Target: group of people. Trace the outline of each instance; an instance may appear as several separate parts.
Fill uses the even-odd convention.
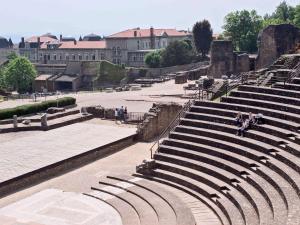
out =
[[[250,129],[252,125],[257,124],[264,124],[264,121],[263,114],[259,113],[254,115],[250,112],[248,116],[248,118],[244,119],[242,114],[243,113],[239,112],[236,117],[235,120],[236,126],[238,127],[236,135],[239,136],[244,137],[245,135],[246,130]]]
[[[117,123],[117,121],[126,122],[127,120],[127,116],[128,114],[127,107],[124,108],[122,105],[121,108],[116,108],[115,111],[115,119]]]

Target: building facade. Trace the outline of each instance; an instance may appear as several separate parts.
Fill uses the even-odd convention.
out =
[[[64,64],[71,61],[90,61],[106,60],[116,64],[123,64],[128,66],[137,67],[145,66],[144,61],[144,57],[149,52],[167,47],[169,43],[178,40],[192,39],[191,33],[184,31],[179,31],[175,29],[153,29],[155,28],[145,29],[136,28],[120,32],[109,36],[104,39],[94,34],[87,35],[80,41],[78,41],[73,38],[65,38],[61,36],[58,40],[56,36],[50,34],[46,34],[41,36],[36,36],[26,39],[23,38],[19,46],[19,51],[22,56],[27,56],[33,63],[52,64]]]

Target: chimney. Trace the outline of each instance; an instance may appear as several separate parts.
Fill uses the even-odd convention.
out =
[[[21,39],[22,44],[23,43],[25,42],[25,38],[23,36]]]
[[[134,37],[137,37],[137,31],[135,29],[134,33]]]
[[[38,48],[40,48],[40,43],[41,45],[40,41],[40,37],[37,38]]]
[[[77,42],[75,38],[74,43],[74,45],[77,45]]]
[[[60,34],[60,41],[62,41],[62,34]]]
[[[155,49],[155,41],[154,28],[152,27],[150,27],[150,42],[151,46],[150,47],[151,49]]]

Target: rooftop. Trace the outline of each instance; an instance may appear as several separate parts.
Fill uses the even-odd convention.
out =
[[[125,38],[144,37],[150,37],[150,29],[146,29],[134,28],[135,29],[131,29],[119,32],[112,35],[108,36],[108,38]],[[175,29],[153,29],[154,35],[157,36],[164,36],[162,35],[171,36],[186,36],[190,34],[186,31],[179,31]]]

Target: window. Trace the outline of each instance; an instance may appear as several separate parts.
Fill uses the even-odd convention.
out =
[[[56,62],[57,58],[57,57],[54,53],[53,57],[53,61],[54,59]]]
[[[92,56],[92,60],[95,60],[96,58],[94,54]]]
[[[79,60],[82,60],[82,57],[79,53],[79,57],[78,55]]]
[[[73,62],[75,59],[75,55],[73,53],[72,58]]]
[[[59,60],[62,60],[62,55],[59,55]]]
[[[67,53],[65,56],[66,61],[69,61],[69,55]]]
[[[102,53],[100,55],[101,60],[104,60],[105,59],[105,55],[106,54]]]
[[[89,60],[89,56],[90,55],[86,54],[85,59],[88,60]]]

